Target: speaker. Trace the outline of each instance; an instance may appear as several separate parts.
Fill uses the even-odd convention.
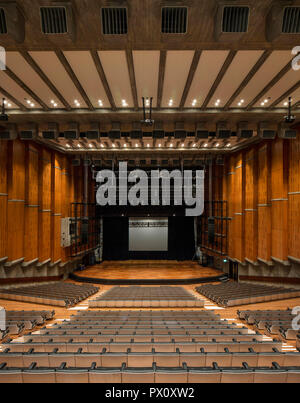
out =
[[[64,135],[65,139],[74,140],[78,139],[79,137],[79,127],[78,123],[74,122],[76,123],[69,123],[67,128],[68,129],[64,131]]]
[[[297,131],[296,129],[292,129],[289,124],[283,123],[282,123],[279,128],[278,136],[281,138],[286,139],[293,139],[297,138]]]
[[[213,217],[209,217],[208,220],[208,239],[209,243],[214,243],[215,235],[215,218]]]
[[[1,126],[0,129],[0,140],[15,140],[17,137],[17,132],[16,125],[14,124],[6,124],[5,126]]]
[[[45,139],[57,139],[59,135],[58,124],[56,123],[48,123],[47,128],[42,130],[42,137]]]
[[[242,138],[250,138],[253,136],[254,130],[250,128],[248,122],[239,122],[238,124],[237,133],[237,137]]]
[[[228,128],[227,123],[228,122],[219,122],[217,123],[216,132],[216,137],[222,139],[229,138],[231,135],[231,130]]]
[[[275,139],[277,132],[275,125],[268,122],[260,122],[258,126],[258,134],[261,138],[266,139]]]
[[[25,125],[22,130],[19,131],[19,136],[21,140],[31,140],[36,139],[38,133],[36,124],[32,123],[32,124]]]

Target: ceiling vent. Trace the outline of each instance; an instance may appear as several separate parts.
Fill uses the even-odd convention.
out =
[[[175,139],[185,139],[187,134],[185,128],[184,122],[175,122],[175,126],[174,135]]]
[[[239,122],[238,124],[237,131],[237,137],[242,138],[250,138],[253,136],[254,132],[253,128],[251,127],[247,121],[243,122]]]
[[[90,140],[98,140],[100,136],[100,133],[99,124],[100,123],[94,122],[92,123],[91,123],[89,128],[86,133],[86,138]]]
[[[38,132],[37,125],[34,123],[29,123],[25,125],[24,125],[20,131],[19,129],[19,136],[21,140],[32,140],[37,138]]]
[[[5,126],[1,126],[0,129],[0,140],[15,140],[17,137],[17,132],[16,125],[14,124],[6,124]]]
[[[300,33],[300,7],[286,7],[284,10],[282,26],[282,33]]]
[[[216,137],[221,139],[228,138],[231,136],[231,131],[228,126],[227,122],[218,122],[217,124]]]
[[[266,21],[266,37],[268,41],[280,40],[280,43],[286,44],[290,44],[293,40],[297,41],[299,36],[300,30],[300,7],[293,7],[288,4],[288,1],[284,1],[283,4],[275,4],[270,10],[267,16]]]
[[[45,34],[63,34],[68,33],[67,12],[65,7],[40,7],[41,16],[41,20],[42,32]]]
[[[0,8],[0,34],[7,34],[7,28],[5,12],[3,8]]]
[[[275,139],[277,132],[277,128],[275,123],[269,122],[260,122],[258,125],[258,136],[264,139]]]
[[[199,139],[207,139],[209,136],[209,131],[207,127],[206,122],[198,122],[196,128],[196,138]]]
[[[297,130],[293,128],[291,128],[289,124],[285,123],[281,123],[279,126],[278,136],[281,138],[288,139],[293,139],[297,138]]]
[[[16,2],[10,3],[6,2],[1,4],[0,11],[0,30],[1,40],[3,42],[2,46],[5,46],[5,42],[6,38],[11,39],[19,43],[23,42],[25,38],[25,21],[24,16]]]
[[[110,132],[109,133],[109,137],[111,140],[120,139],[121,137],[121,126],[120,122],[112,122],[112,127]]]
[[[102,31],[104,35],[123,35],[128,33],[127,10],[125,7],[119,8],[106,7],[108,8],[102,8]]]
[[[167,34],[185,34],[187,31],[187,7],[162,7],[162,21],[161,32]]]
[[[249,14],[249,7],[224,6],[223,10],[222,27],[222,32],[227,33],[243,33],[247,32],[248,28]]]

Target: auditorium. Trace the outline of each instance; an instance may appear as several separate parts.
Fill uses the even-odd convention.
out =
[[[300,383],[300,0],[0,0],[0,383],[96,383],[107,389],[103,397],[139,399],[147,385],[164,384],[163,397],[188,396],[188,385],[216,383]]]

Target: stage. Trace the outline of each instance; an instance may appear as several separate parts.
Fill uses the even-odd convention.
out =
[[[153,260],[147,260],[143,261],[139,260],[129,260],[127,261],[106,261],[101,264],[90,267],[82,271],[78,271],[69,277],[75,280],[82,282],[88,282],[97,284],[116,285],[131,285],[136,284],[143,285],[160,285],[197,284],[209,282],[219,282],[227,276],[220,270],[200,266],[197,262],[189,261],[177,262],[179,261]]]

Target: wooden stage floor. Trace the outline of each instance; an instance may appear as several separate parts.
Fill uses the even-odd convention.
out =
[[[103,264],[93,266],[80,272],[76,272],[76,275],[82,277],[123,280],[148,279],[166,280],[171,279],[187,279],[211,277],[222,275],[222,271],[210,268],[200,266],[197,262],[187,261],[180,262],[176,261],[163,261],[155,260],[151,261],[133,260],[127,261],[108,261],[101,263]]]

